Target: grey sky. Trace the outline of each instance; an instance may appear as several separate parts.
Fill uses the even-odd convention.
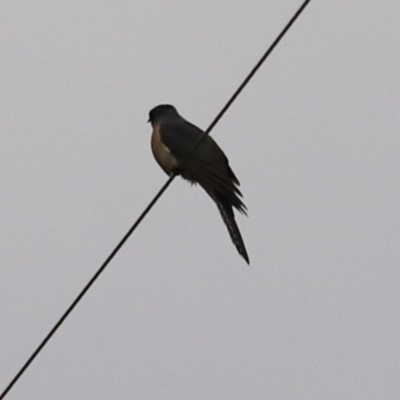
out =
[[[241,184],[250,217],[237,217],[252,263],[249,268],[237,254],[214,204],[202,190],[177,179],[50,343],[10,393],[6,399],[151,399],[396,400],[400,398],[400,281],[399,264],[400,198],[399,117],[400,93],[400,7],[395,1],[328,1],[312,3],[212,134],[227,154]],[[8,383],[167,178],[150,153],[148,110],[161,102],[173,103],[184,117],[205,128],[302,2],[288,0],[248,1],[43,1],[30,2],[3,0],[0,19],[0,149],[2,222],[0,226],[0,392]]]

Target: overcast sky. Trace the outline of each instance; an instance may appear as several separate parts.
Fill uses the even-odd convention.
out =
[[[252,262],[250,268],[237,253],[214,204],[203,190],[177,178],[76,309],[8,395],[8,400],[145,399],[399,400],[400,396],[400,111],[400,5],[394,1],[314,0],[212,133],[227,155],[240,182],[250,217],[236,216]],[[167,179],[151,155],[148,110],[161,103],[171,103],[190,121],[205,129],[302,2],[293,0],[49,1],[2,0],[0,10],[0,166],[1,170],[0,279],[0,387],[2,391]]]

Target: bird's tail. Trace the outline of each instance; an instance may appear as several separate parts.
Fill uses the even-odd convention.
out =
[[[236,223],[232,206],[227,201],[222,198],[216,197],[218,198],[213,197],[216,203],[223,220],[226,225],[232,241],[236,247],[239,253],[245,260],[249,264],[250,264],[248,255],[246,250],[245,245],[238,227],[237,223]]]

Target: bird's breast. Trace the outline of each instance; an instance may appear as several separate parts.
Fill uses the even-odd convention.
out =
[[[156,160],[163,170],[169,175],[178,167],[178,161],[172,154],[170,150],[162,141],[160,129],[161,129],[159,125],[154,125],[153,132],[151,140],[151,146],[153,154]]]

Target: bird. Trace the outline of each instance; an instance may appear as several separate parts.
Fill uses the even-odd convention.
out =
[[[247,263],[251,263],[242,237],[234,215],[234,209],[247,216],[247,209],[241,198],[243,197],[239,189],[240,183],[230,166],[228,159],[222,150],[212,137],[208,135],[203,136],[204,131],[183,118],[174,106],[167,104],[162,104],[153,108],[149,113],[149,121],[152,127],[151,148],[155,159],[167,175],[179,175],[193,184],[199,184],[216,204],[230,235],[231,239],[237,250]],[[202,139],[194,149],[193,148],[202,136]]]

